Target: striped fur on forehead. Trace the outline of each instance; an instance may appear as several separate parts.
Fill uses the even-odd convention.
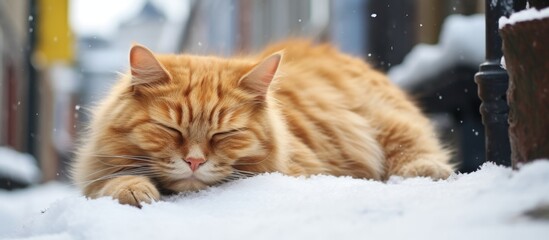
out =
[[[158,89],[149,107],[149,115],[163,118],[181,127],[189,127],[207,124],[212,128],[216,129],[226,127],[227,124],[232,125],[242,125],[258,110],[255,96],[238,87],[235,83],[238,79],[221,78],[215,74],[204,74],[202,78],[196,77],[187,82],[179,82],[167,83],[172,86]]]
[[[200,101],[195,98],[182,98],[178,100],[165,98],[160,98],[154,101],[149,108],[148,112],[152,119],[161,122],[168,122],[174,125],[185,128],[192,127],[202,127],[199,125],[206,125],[213,130],[242,127],[247,125],[257,112],[257,108],[245,100],[240,100],[232,98],[226,98],[220,99],[215,97],[207,101]]]

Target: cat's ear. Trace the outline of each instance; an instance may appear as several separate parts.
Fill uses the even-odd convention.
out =
[[[159,83],[169,81],[171,77],[169,73],[162,65],[150,50],[142,45],[135,44],[131,47],[130,54],[130,63],[132,79],[132,85],[135,86],[137,85]]]
[[[274,78],[280,64],[282,57],[282,52],[278,52],[263,60],[247,73],[239,80],[239,86],[242,86],[263,98],[266,96],[269,87]]]

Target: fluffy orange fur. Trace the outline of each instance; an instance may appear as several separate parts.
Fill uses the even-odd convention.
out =
[[[383,180],[392,175],[446,178],[453,171],[448,152],[441,145],[430,122],[402,91],[389,81],[387,77],[359,59],[343,54],[328,44],[315,45],[305,40],[292,40],[270,46],[259,55],[226,59],[217,57],[185,55],[155,55],[143,46],[135,45],[130,52],[131,73],[122,77],[109,94],[93,111],[92,120],[73,164],[73,180],[82,188],[85,195],[92,198],[110,196],[125,204],[140,206],[140,202],[159,200],[161,193],[175,193],[194,190],[262,172],[279,172],[294,176],[321,174]]]

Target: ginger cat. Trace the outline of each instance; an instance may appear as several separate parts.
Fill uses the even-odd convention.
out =
[[[448,177],[453,171],[448,152],[441,146],[430,122],[402,91],[389,81],[387,77],[359,59],[343,54],[328,44],[316,45],[304,40],[290,40],[269,47],[259,55],[224,59],[217,57],[185,55],[156,55],[143,46],[135,45],[130,50],[130,73],[122,77],[109,94],[93,111],[92,121],[79,149],[73,167],[73,179],[88,198],[111,196],[123,204],[138,206],[142,203],[159,200],[161,193],[175,193],[202,189],[208,186],[263,172],[279,172],[294,176],[321,174],[383,180],[392,175],[409,176],[428,176],[436,179]]]

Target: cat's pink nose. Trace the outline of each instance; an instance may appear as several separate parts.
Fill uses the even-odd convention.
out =
[[[189,164],[192,171],[194,172],[199,166],[205,162],[206,162],[206,160],[202,158],[194,158],[190,157],[185,159],[185,161]]]

